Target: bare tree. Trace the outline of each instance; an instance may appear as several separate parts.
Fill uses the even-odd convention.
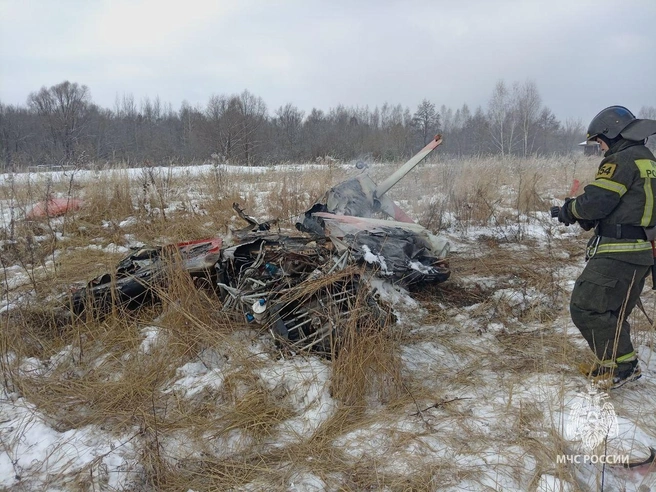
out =
[[[283,159],[296,159],[300,157],[300,147],[302,136],[302,126],[304,113],[291,103],[287,103],[283,108],[282,106],[275,112],[275,116],[273,123],[279,142],[281,149],[281,155]]]
[[[465,103],[461,111],[463,123],[464,140],[463,153],[469,154],[480,155],[490,152],[489,138],[485,138],[489,135],[489,123],[482,108],[478,106],[472,115]]]
[[[44,87],[37,93],[31,93],[28,98],[28,103],[32,110],[44,118],[55,144],[61,144],[64,154],[64,159],[68,161],[72,160],[75,154],[75,149],[84,127],[85,119],[90,101],[90,94],[87,87],[65,81],[48,89]]]
[[[240,160],[250,165],[257,161],[259,148],[264,140],[262,133],[267,119],[267,107],[263,99],[250,93],[249,91],[245,90],[238,97],[236,103],[239,113],[241,117],[239,123],[239,142],[241,150],[241,156]]]
[[[541,154],[548,154],[558,152],[562,147],[562,141],[560,137],[560,134],[562,130],[560,123],[550,109],[545,106],[541,111],[537,123],[537,129],[538,133],[536,151]]]
[[[541,105],[541,98],[535,82],[531,81],[526,81],[523,85],[516,84],[514,89],[515,93],[517,117],[522,134],[522,148],[524,157],[533,152],[533,146],[535,135],[535,128],[540,113]]]
[[[642,106],[638,114],[638,117],[644,119],[656,119],[656,107],[650,106]]]
[[[419,136],[423,147],[439,132],[439,127],[440,119],[434,104],[427,99],[423,99],[413,116],[411,122],[412,127],[415,133]]]
[[[38,133],[34,127],[35,122],[30,119],[30,115],[26,109],[0,103],[0,160],[5,170],[15,168],[16,160],[20,160],[20,158],[29,156],[30,152],[34,153],[34,149],[30,147],[30,143]]]
[[[453,153],[459,156],[465,151],[467,142],[472,136],[467,135],[464,129],[471,118],[470,110],[466,104],[462,108],[458,108],[454,113],[452,109],[443,105],[440,110],[442,131],[445,137],[443,147],[444,150],[450,153]]]
[[[313,108],[306,119],[303,128],[303,147],[305,155],[310,159],[313,160],[319,157],[323,157],[329,153],[328,130],[330,124],[323,111],[315,108]]]
[[[410,125],[412,120],[412,116],[408,108],[403,109],[402,105],[389,106],[386,102],[381,108],[381,121],[383,153],[384,157],[389,160],[408,155],[410,148]]]
[[[442,129],[443,132],[447,133],[451,131],[453,127],[454,123],[454,114],[451,108],[447,108],[446,105],[441,105],[439,113],[439,117]]]
[[[216,150],[223,160],[229,161],[233,156],[233,147],[235,138],[233,125],[230,124],[230,120],[234,120],[236,111],[233,102],[224,95],[212,95],[207,106],[205,114],[207,119],[207,127],[206,135],[212,148]]]
[[[207,120],[207,135],[218,152],[225,160],[253,164],[260,158],[258,154],[261,144],[265,141],[264,134],[265,127],[268,120],[266,105],[262,99],[245,90],[242,94],[229,96],[220,95],[211,97],[205,113]]]
[[[179,120],[181,153],[187,159],[206,157],[215,151],[215,147],[207,145],[207,140],[203,138],[202,129],[206,122],[206,118],[199,106],[195,108],[190,105],[187,101],[183,101],[178,116]]]
[[[373,111],[370,118],[370,126],[374,129],[376,130],[380,128],[380,120],[381,122],[380,112],[379,108],[376,106]]]
[[[344,159],[363,157],[385,160],[398,160],[412,154],[437,132],[446,134],[442,151],[463,155],[498,153],[505,155],[575,151],[571,142],[579,138],[579,125],[569,121],[563,126],[547,108],[543,109],[535,82],[515,83],[510,90],[502,80],[494,88],[488,107],[471,110],[466,104],[453,111],[443,105],[438,113],[434,104],[424,98],[413,115],[410,109],[399,104],[385,104],[370,111],[368,107],[350,107],[338,105],[324,112],[314,109],[307,117],[291,103],[280,107],[271,119],[267,114],[267,107],[263,100],[247,91],[232,95],[213,95],[204,107],[193,108],[185,102],[179,111],[173,111],[171,104],[147,97],[138,105],[131,94],[118,95],[114,110],[104,109],[92,104],[87,87],[67,82],[30,94],[27,108],[0,105],[0,166],[40,161],[45,156],[57,156],[63,160],[77,158],[82,152],[111,161],[141,162],[145,159],[155,162],[165,159],[188,163],[215,153],[232,162],[252,164],[285,160],[309,160],[330,154]],[[655,108],[647,107],[641,109],[641,117],[654,117]]]
[[[512,152],[515,142],[516,118],[516,114],[513,101],[511,95],[506,86],[504,81],[501,80],[497,82],[488,106],[489,132],[494,146],[503,156]]]

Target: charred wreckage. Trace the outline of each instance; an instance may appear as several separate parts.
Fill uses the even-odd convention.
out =
[[[249,225],[233,233],[231,240],[213,238],[156,247],[141,247],[120,261],[115,271],[100,276],[67,294],[67,308],[76,316],[107,313],[114,305],[132,309],[157,301],[162,286],[166,285],[170,264],[175,263],[190,275],[197,288],[206,287],[220,298],[222,309],[239,315],[269,331],[278,343],[293,353],[308,350],[329,354],[334,353],[347,320],[361,320],[381,326],[393,315],[369,281],[377,277],[406,287],[441,283],[449,278],[450,272],[447,261],[450,243],[416,223],[384,194],[442,143],[439,135],[399,169],[378,185],[364,172],[335,186],[297,221],[295,233],[283,234],[271,231],[275,221],[261,223],[245,214],[237,203],[232,206]],[[388,219],[372,218],[382,212]]]

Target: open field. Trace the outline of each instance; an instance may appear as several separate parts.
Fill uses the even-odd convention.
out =
[[[548,208],[565,198],[574,178],[585,184],[593,177],[599,160],[576,156],[540,159],[484,158],[459,161],[436,156],[412,171],[388,194],[418,222],[451,241],[451,279],[435,287],[411,292],[389,285],[383,289],[399,320],[381,329],[350,335],[336,361],[308,354],[282,358],[269,334],[223,312],[219,300],[193,288],[182,277],[171,286],[164,303],[129,314],[116,312],[101,321],[87,319],[68,324],[56,323],[48,309],[51,297],[113,268],[130,247],[229,235],[243,225],[231,206],[236,201],[253,217],[279,219],[283,232],[331,186],[358,172],[352,164],[275,166],[267,169],[214,166],[125,169],[6,175],[0,177],[2,297],[1,302],[0,488],[8,490],[335,491],[537,491],[656,490],[656,476],[648,469],[628,470],[599,463],[559,463],[559,456],[581,455],[580,440],[568,434],[567,423],[575,402],[590,387],[576,366],[592,357],[568,316],[568,295],[584,263],[584,247],[589,234],[576,227],[563,227],[548,216]],[[654,328],[638,309],[629,320],[645,376],[638,382],[609,395],[618,419],[619,434],[607,440],[605,452],[643,457],[648,446],[656,447],[656,362],[653,358]],[[32,204],[49,196],[80,198],[86,204],[78,213],[37,222],[23,220]],[[368,172],[377,183],[398,165],[371,163]],[[650,284],[642,296],[647,314],[654,318],[656,306]]]

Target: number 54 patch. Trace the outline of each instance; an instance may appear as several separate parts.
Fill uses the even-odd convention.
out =
[[[617,165],[613,163],[606,163],[599,167],[595,179],[600,178],[610,178],[614,175]]]

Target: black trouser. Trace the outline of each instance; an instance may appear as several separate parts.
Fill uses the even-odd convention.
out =
[[[627,319],[637,303],[644,286],[645,280],[652,266],[638,265],[603,256],[591,258],[576,282],[571,296],[570,311],[573,321],[599,360],[608,362],[618,360],[618,368],[622,370],[630,367],[621,358],[630,358],[634,351],[630,337],[630,326]],[[622,316],[621,324],[617,323]]]

